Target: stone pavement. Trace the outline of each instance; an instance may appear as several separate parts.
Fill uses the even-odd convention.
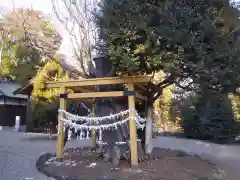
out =
[[[14,132],[10,129],[0,131],[0,180],[53,180],[52,178],[48,178],[38,172],[35,166],[36,161],[39,156],[47,152],[55,152],[56,140],[49,140],[47,135],[44,135],[32,133],[24,133]],[[182,139],[178,139],[173,137],[158,137],[153,140],[154,145],[163,148],[183,150],[183,151],[201,156],[202,158],[206,158],[210,160],[218,166],[224,169],[227,173],[232,175],[232,180],[240,180],[240,146],[230,146],[218,145],[210,143],[199,141]],[[89,146],[91,141],[85,141],[73,140],[67,143],[67,147],[72,148],[82,146]]]
[[[37,158],[42,154],[49,152],[55,152],[56,140],[49,140],[47,135],[41,135],[33,133],[29,133],[25,134],[26,133],[15,132],[11,129],[4,130],[4,128],[0,133],[0,180],[53,180],[52,178],[48,178],[42,174],[38,172],[35,166]],[[72,141],[69,143],[67,143],[67,147],[76,147],[82,144],[86,145],[87,143],[82,142],[78,141]]]

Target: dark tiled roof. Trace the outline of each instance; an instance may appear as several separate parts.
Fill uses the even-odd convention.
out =
[[[0,95],[9,97],[20,98],[28,98],[25,95],[17,94],[14,93],[17,89],[21,87],[22,86],[18,84],[13,82],[4,81],[0,81]]]

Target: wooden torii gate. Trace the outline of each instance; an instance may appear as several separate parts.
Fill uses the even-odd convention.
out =
[[[66,110],[67,99],[84,99],[90,100],[94,98],[119,97],[128,96],[128,105],[129,109],[135,109],[135,98],[141,101],[145,101],[147,100],[145,96],[143,96],[141,92],[146,91],[144,84],[150,83],[151,78],[150,74],[145,76],[130,76],[112,77],[96,78],[76,80],[52,81],[46,83],[47,88],[60,88],[60,109]],[[130,134],[130,140],[131,162],[131,167],[138,167],[137,137],[136,132],[136,124],[134,120],[129,120]],[[64,138],[64,132],[62,120],[58,122],[59,128],[59,132],[57,142],[56,155],[59,159],[63,158]],[[122,91],[95,92],[95,86],[102,85],[116,85],[119,84],[123,84],[127,85],[126,90]],[[134,111],[130,111],[129,116],[132,117],[136,116],[136,113]],[[67,93],[67,89],[72,89],[74,93]]]

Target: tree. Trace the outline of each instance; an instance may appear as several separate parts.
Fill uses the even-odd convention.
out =
[[[172,86],[168,86],[163,90],[162,94],[154,103],[154,112],[157,116],[157,118],[156,122],[155,122],[157,126],[161,125],[171,120],[176,117],[171,117],[170,113],[171,109],[172,99],[173,101],[173,95],[172,91],[174,87]],[[154,84],[161,82],[164,77],[164,73],[161,71],[156,73],[153,80]]]
[[[68,79],[68,75],[67,74],[62,68],[59,64],[52,60],[53,61],[49,61],[42,67],[44,68],[39,69],[39,70],[34,79],[34,84],[33,88],[32,95],[35,99],[38,99],[40,97],[45,99],[46,101],[51,102],[51,101],[56,99],[56,95],[59,94],[59,89],[44,89],[44,83],[47,81],[53,81],[64,80]]]
[[[8,37],[12,41],[16,43],[18,41],[24,40],[26,45],[34,48],[40,53],[43,58],[50,57],[54,56],[56,52],[59,48],[61,42],[61,38],[60,36],[53,27],[50,22],[41,12],[30,9],[18,9],[6,15],[1,21],[1,26],[3,37]]]
[[[2,59],[2,69],[3,75],[11,79],[13,79],[23,84],[27,82],[30,78],[34,77],[37,71],[44,63],[45,59],[53,59],[57,49],[58,49],[61,41],[61,39],[59,35],[51,25],[51,24],[40,12],[29,9],[19,9],[5,15],[0,21],[1,33],[1,41],[2,51],[1,55]]]
[[[91,72],[92,60],[93,60],[94,48],[96,40],[96,28],[94,22],[94,17],[92,13],[96,7],[96,2],[92,0],[74,0],[76,1],[68,0],[63,0],[59,1],[55,0],[51,0],[53,9],[57,18],[65,29],[66,33],[65,36],[68,37],[73,55],[71,61],[73,65],[77,68],[75,73],[79,76],[84,78],[88,78],[92,76]]]
[[[166,1],[138,1],[122,0],[118,1],[108,0],[104,0],[101,4],[101,12],[97,16],[97,22],[100,29],[100,37],[104,44],[105,53],[109,55],[118,72],[122,74],[141,74],[150,73],[161,70],[165,72],[166,76],[163,81],[156,85],[150,85],[148,94],[152,104],[160,94],[164,88],[174,83],[181,87],[181,81],[187,78],[191,78],[192,82],[184,87],[187,88],[192,84],[205,83],[206,87],[214,90],[223,91],[235,91],[239,84],[239,76],[236,72],[239,67],[239,30],[239,11],[231,5],[229,1],[217,1],[213,0],[205,1],[182,1],[178,0]]]
[[[234,116],[235,120],[240,120],[240,96],[232,94],[229,94],[229,99],[230,99],[232,103],[233,113],[234,111]]]
[[[236,121],[234,121],[234,115],[232,107],[231,101],[226,94],[222,94],[210,92],[211,91],[204,91],[200,92],[191,97],[191,96],[184,102],[181,108],[181,122],[184,132],[187,137],[208,140],[219,143],[225,143],[232,139],[236,136],[237,132]]]
[[[28,82],[28,80],[35,76],[36,73],[39,68],[44,63],[42,63],[39,55],[34,49],[30,48],[23,47],[24,42],[20,42],[17,44],[9,44],[8,47],[4,47],[3,52],[1,66],[2,73],[5,78],[9,80],[13,80],[19,82],[20,84],[24,84]]]
[[[201,83],[207,88],[223,92],[228,91],[234,92],[239,85],[239,76],[236,72],[239,67],[239,41],[238,36],[239,14],[238,10],[230,5],[229,1],[218,1],[214,0],[204,1],[183,1],[179,0],[163,1],[115,0],[103,0],[100,4],[100,8],[96,12],[96,21],[98,25],[97,29],[100,35],[98,39],[99,49],[99,53],[111,59],[112,67],[99,74],[102,76],[129,74],[130,75],[155,73],[161,70],[166,74],[163,80],[157,84],[151,83],[146,87],[149,101],[148,104],[150,108],[153,103],[162,93],[165,88],[173,84],[186,89],[190,89],[192,84],[197,85]],[[75,1],[61,0],[69,16],[62,18],[65,25],[71,20],[76,28],[71,28],[67,27],[69,33],[75,33],[74,29],[80,30],[79,35],[83,36],[78,41],[79,52],[73,49],[81,55],[76,56],[79,62],[80,66],[79,70],[82,77],[88,78],[92,76],[85,65],[92,58],[84,58],[84,51],[90,57],[90,51],[92,43],[88,37],[91,33],[87,25],[93,18],[91,13],[93,5],[86,6],[87,1]],[[98,103],[98,109],[100,112],[104,106],[107,110],[96,115],[105,115],[112,112],[110,105]],[[191,79],[190,83],[183,85],[181,81],[187,79]],[[112,90],[113,87],[105,86],[101,90]],[[55,6],[56,15],[59,15],[59,9]],[[121,149],[120,154],[125,154],[126,149]],[[82,43],[86,39],[88,43]]]
[[[92,12],[94,8],[93,4],[87,6],[87,2],[93,3],[90,1],[76,1],[62,0],[60,1],[67,12],[61,13],[54,0],[54,8],[56,13],[67,29],[68,33],[73,37],[77,34],[80,38],[73,38],[72,42],[80,42],[73,49],[76,58],[79,62],[79,75],[85,78],[90,78],[91,74],[88,70],[88,62],[92,60],[91,55],[91,49],[93,42],[89,39],[93,29],[97,29],[100,34],[99,38],[93,38],[95,43],[97,39],[99,43],[99,53],[110,58],[112,67],[97,75],[110,76],[126,74],[130,75],[155,73],[161,70],[166,74],[163,80],[157,84],[151,83],[146,87],[149,100],[148,104],[150,108],[153,103],[162,93],[165,88],[173,84],[186,89],[191,88],[192,84],[197,85],[201,83],[207,88],[220,91],[234,91],[239,85],[239,76],[236,72],[240,65],[237,63],[239,56],[239,43],[238,36],[239,14],[238,10],[230,5],[229,1],[185,1],[177,0],[167,1],[105,0],[101,2],[100,9],[96,9],[96,16],[98,28],[95,28],[90,20],[93,20]],[[110,105],[113,101],[107,104],[99,103],[97,115],[105,115],[113,111]],[[186,85],[182,85],[181,81],[188,78],[192,81]],[[112,90],[113,87],[105,86],[101,90]],[[120,150],[121,154],[125,154],[126,148]],[[124,108],[122,103],[118,110]],[[73,26],[67,26],[70,21]],[[103,106],[106,110],[102,112]],[[114,111],[118,111],[116,107]]]
[[[53,113],[57,113],[56,104],[53,100],[55,100],[59,90],[54,89],[51,91],[43,89],[43,81],[52,80],[65,79],[67,76],[62,67],[60,57],[56,57],[56,52],[61,44],[61,38],[57,31],[54,28],[51,23],[41,12],[30,9],[16,9],[14,11],[4,15],[0,21],[1,35],[0,41],[1,45],[1,74],[7,79],[16,81],[22,85],[25,85],[34,79],[32,96],[34,101],[29,101],[28,107],[30,111],[33,107],[32,116],[33,120],[39,121],[40,119],[46,121],[44,120],[57,121],[53,117]],[[28,125],[30,125],[29,121]]]
[[[156,84],[151,83],[146,87],[149,101],[147,105],[151,108],[155,100],[162,95],[164,89],[174,84],[185,89],[191,89],[197,87],[201,84],[205,89],[209,89],[220,92],[235,92],[237,87],[239,87],[240,77],[236,70],[239,68],[239,11],[231,5],[229,1],[218,1],[214,0],[204,1],[183,1],[179,0],[163,1],[115,0],[103,0],[100,4],[100,8],[96,14],[96,22],[99,28],[99,48],[101,53],[111,59],[115,71],[112,75],[116,74],[120,75],[125,74],[129,75],[148,74],[159,72],[160,70],[164,72],[165,76],[162,81]],[[187,79],[191,79],[189,83],[181,83]]]

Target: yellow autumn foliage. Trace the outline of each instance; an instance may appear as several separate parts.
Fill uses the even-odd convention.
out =
[[[156,116],[155,122],[157,126],[159,126],[165,122],[171,121],[173,120],[169,118],[176,118],[171,115],[170,116],[171,110],[170,112],[173,98],[173,95],[172,90],[174,86],[172,85],[173,86],[169,86],[163,89],[163,93],[162,94],[154,103],[154,113]],[[164,72],[162,71],[155,73],[153,80],[153,83],[157,84],[157,83],[161,82],[164,78]],[[173,121],[175,121],[174,119]]]
[[[58,93],[59,95],[59,89],[55,88],[51,89],[46,89],[45,86],[45,82],[48,81],[53,81],[64,80],[68,79],[68,75],[64,71],[60,65],[54,61],[48,61],[43,67],[37,74],[35,78],[34,83],[32,94],[32,95],[36,101],[40,97],[42,97],[48,100],[48,101],[52,101],[56,96]]]
[[[240,96],[235,95],[231,94],[229,94],[229,99],[231,100],[233,113],[234,113],[234,116],[236,120],[240,120]]]

